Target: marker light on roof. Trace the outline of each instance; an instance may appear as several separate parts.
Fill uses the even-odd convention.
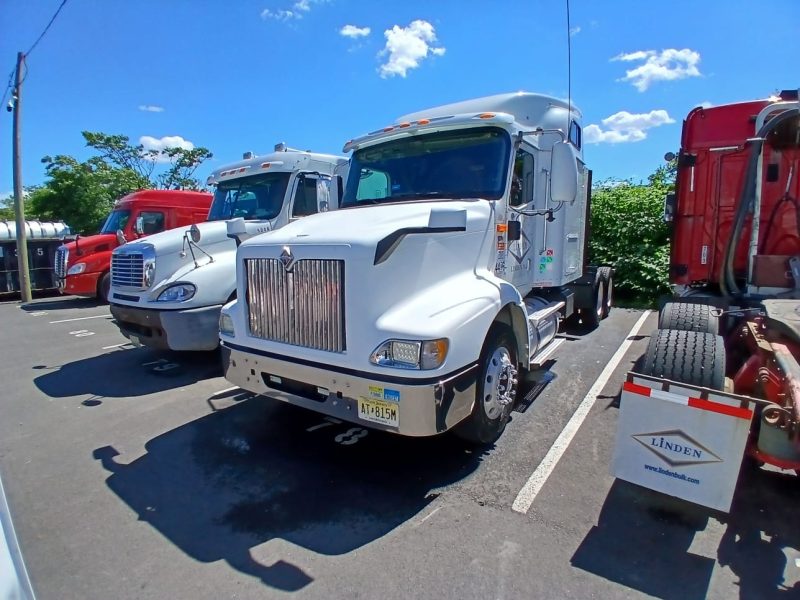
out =
[[[410,127],[411,123],[407,122],[403,122],[405,123],[401,123],[397,126],[400,128],[406,128]]]
[[[383,132],[389,132],[393,130],[395,128],[392,126],[388,126],[383,129]]]
[[[426,125],[430,123],[430,120],[428,119],[421,119],[417,121],[418,126],[419,125]]]
[[[265,162],[260,165],[260,166],[262,169],[266,169],[270,168],[271,164],[270,162]]]
[[[489,119],[495,117],[495,113],[483,113],[479,115],[478,114],[478,118],[483,119]]]

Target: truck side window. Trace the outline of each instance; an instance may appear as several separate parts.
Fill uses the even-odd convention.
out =
[[[570,127],[569,140],[577,149],[581,149],[581,142],[582,134],[580,126],[574,121],[572,121]]]
[[[298,178],[291,216],[296,217],[306,216],[317,212],[317,179],[313,177],[307,177],[302,175]]]
[[[527,151],[521,149],[517,151],[514,163],[511,185],[509,196],[509,204],[514,207],[533,202],[534,163],[533,156]]]
[[[143,218],[143,224],[142,228],[143,234],[148,235],[160,232],[164,230],[165,222],[164,213],[160,212],[142,212],[138,215]]]

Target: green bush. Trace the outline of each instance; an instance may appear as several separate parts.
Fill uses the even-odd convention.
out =
[[[617,297],[632,304],[654,305],[659,296],[669,292],[668,268],[669,264],[669,229],[663,221],[664,196],[673,188],[674,165],[660,168],[650,176],[648,184],[635,184],[631,182],[602,182],[593,187],[591,209],[591,234],[589,249],[591,264],[611,264],[615,269],[615,286]]]

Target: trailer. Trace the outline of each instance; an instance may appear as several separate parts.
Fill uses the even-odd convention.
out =
[[[55,254],[57,249],[71,233],[69,227],[62,222],[44,222],[36,220],[26,220],[25,225],[27,240],[30,285],[32,291],[46,291],[58,289],[59,280],[56,274]],[[16,223],[3,220],[0,224],[0,296],[20,293],[17,247],[17,234]]]
[[[451,430],[475,444],[492,444],[501,434],[517,401],[520,378],[545,363],[564,339],[556,336],[563,319],[576,318],[592,328],[609,313],[614,271],[585,264],[591,173],[584,163],[579,110],[569,102],[540,94],[519,92],[469,100],[405,115],[391,124],[345,143],[344,152],[353,152],[339,210],[312,215],[272,232],[245,240],[237,252],[237,299],[222,308],[220,334],[225,375],[234,385],[346,421],[407,436],[432,436]]]
[[[676,297],[664,305],[644,356],[623,387],[619,422],[612,472],[616,477],[721,511],[729,511],[742,463],[766,465],[800,474],[800,211],[798,173],[800,154],[800,106],[797,91],[788,91],[770,99],[694,109],[684,121],[675,192],[665,199],[665,218],[672,224],[670,275]]]

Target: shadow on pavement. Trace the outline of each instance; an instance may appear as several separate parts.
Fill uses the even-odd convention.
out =
[[[665,599],[699,599],[707,596],[713,570],[716,563],[730,568],[737,577],[741,599],[800,598],[800,584],[785,585],[784,577],[787,561],[783,550],[789,548],[800,553],[800,531],[797,526],[797,509],[800,499],[797,476],[744,468],[731,512],[727,515],[669,497],[620,480],[615,481],[602,508],[598,522],[584,539],[571,561],[574,566],[652,596]],[[715,559],[688,552],[696,533],[705,529],[709,516],[727,525]]]
[[[145,455],[126,465],[116,461],[117,450],[110,446],[97,449],[93,454],[111,474],[106,485],[140,516],[185,553],[203,563],[223,559],[235,569],[260,579],[268,586],[288,591],[301,589],[314,580],[302,568],[282,560],[270,565],[258,563],[251,550],[267,541],[278,537],[318,554],[341,555],[382,537],[420,512],[437,496],[436,489],[470,475],[481,462],[481,452],[471,451],[447,436],[424,439],[408,439],[331,420],[259,395],[210,414],[148,441]]]
[[[800,577],[792,584],[784,580],[788,560],[783,549],[793,549],[795,555],[800,554],[800,527],[797,510],[800,505],[800,477],[787,473],[778,473],[756,468],[745,462],[739,482],[731,513],[724,519],[726,529],[717,552],[717,557],[719,564],[730,568],[737,577],[741,599],[800,598]],[[795,565],[790,565],[791,571],[797,572]]]
[[[35,378],[33,384],[49,397],[60,398],[84,395],[91,395],[97,398],[121,398],[144,395],[188,385],[197,381],[223,375],[218,352],[198,353],[166,353],[144,348],[110,351],[100,355],[61,365],[35,365],[33,369],[46,372]]]
[[[26,312],[51,311],[73,309],[83,309],[108,308],[107,304],[100,301],[96,298],[91,298],[72,296],[62,296],[54,295],[56,296],[45,299],[35,299],[31,302],[19,307]]]

